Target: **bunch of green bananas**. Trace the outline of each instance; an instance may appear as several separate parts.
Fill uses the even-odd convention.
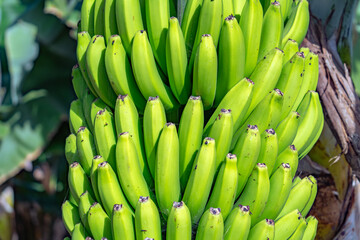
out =
[[[315,239],[318,221],[312,216],[305,219],[313,204],[317,193],[316,179],[311,175],[302,179],[295,176],[299,161],[309,152],[321,134],[324,122],[322,109],[316,88],[319,68],[317,55],[299,46],[306,34],[309,22],[308,0],[261,1],[257,0],[188,0],[181,23],[176,19],[176,8],[173,0],[84,0],[81,11],[81,19],[77,50],[78,65],[73,68],[73,86],[78,99],[72,102],[70,108],[70,129],[72,133],[66,140],[65,152],[69,167],[68,179],[70,191],[69,198],[62,206],[64,224],[73,239],[162,239],[248,239]]]

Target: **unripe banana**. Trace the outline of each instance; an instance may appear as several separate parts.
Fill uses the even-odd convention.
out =
[[[90,183],[84,171],[81,166],[78,162],[75,162],[70,165],[68,175],[68,182],[70,191],[78,205],[80,200],[80,195],[86,191],[88,191],[91,196],[94,196],[94,194]]]
[[[100,35],[95,35],[97,36],[93,36],[86,52],[86,62],[87,70],[90,81],[98,96],[108,105],[112,108],[114,108],[116,96],[111,86],[107,76],[105,64],[105,50],[106,50],[104,37]]]
[[[301,212],[306,206],[311,196],[312,188],[314,184],[309,177],[305,177],[297,184],[292,188],[290,192],[287,200],[283,208],[277,217],[277,219],[278,219],[296,209]]]
[[[75,225],[81,221],[80,218],[79,214],[78,209],[75,205],[70,202],[71,201],[66,200],[62,205],[61,209],[62,213],[62,219],[65,227],[69,234],[73,234],[72,233],[74,229]]]
[[[289,17],[290,13],[290,12],[292,5],[293,0],[275,0],[280,3],[281,9],[281,13],[283,20],[283,24],[288,17]]]
[[[99,155],[96,156],[95,155],[92,161],[92,166],[90,176],[92,188],[94,192],[95,197],[97,202],[101,204],[101,201],[98,189],[98,182],[97,178],[98,172],[98,165],[104,161],[103,157]]]
[[[296,209],[292,211],[285,215],[281,218],[275,221],[275,233],[274,240],[278,240],[289,239],[289,238],[295,231],[298,226],[301,222],[303,217],[299,211],[299,210]]]
[[[197,51],[194,62],[193,77],[193,82],[192,95],[201,96],[205,111],[211,108],[215,99],[216,89],[217,75],[218,71],[217,67],[218,63],[217,57],[216,48],[214,44],[212,36],[208,34],[203,34],[201,40],[197,48]],[[220,1],[216,0],[214,1]]]
[[[178,104],[169,87],[164,84],[156,67],[156,63],[154,57],[149,41],[147,37],[146,31],[143,30],[136,32],[132,43],[131,62],[134,75],[137,84],[143,96],[147,99],[153,96],[159,96],[166,110],[170,110],[178,107]]]
[[[245,186],[245,185],[248,180],[249,176],[253,170],[259,155],[261,142],[260,134],[256,125],[249,125],[247,129],[243,133],[240,137],[235,146],[233,153],[238,157],[237,167],[239,175],[238,176],[238,181],[236,194],[236,198],[239,196]]]
[[[87,125],[92,133],[94,133],[94,123],[91,119],[91,107],[93,102],[96,98],[92,93],[89,88],[87,88],[82,100],[83,110],[84,115],[86,120]]]
[[[188,101],[185,107],[181,116],[178,133],[179,137],[179,149],[180,153],[179,164],[180,182],[182,191],[184,191],[187,183],[196,154],[201,145],[202,137],[204,122],[204,116],[203,105],[200,97],[191,96]]]
[[[129,59],[128,58],[121,39],[119,35],[112,35],[109,40],[105,53],[105,64],[107,75],[109,79],[111,85],[116,95],[123,95],[128,94],[132,99],[140,112],[143,112],[145,107],[146,101],[142,95],[135,81]]]
[[[272,240],[274,239],[275,232],[274,221],[270,219],[264,219],[251,228],[249,235],[248,240],[257,240],[261,239]]]
[[[283,47],[288,39],[292,39],[294,40],[300,45],[304,39],[306,35],[309,24],[310,18],[309,8],[309,4],[307,0],[301,0],[297,5],[295,10],[294,10],[285,26],[283,33],[282,44]]]
[[[229,91],[222,100],[208,121],[204,129],[204,132],[208,131],[208,129],[214,122],[218,115],[221,111],[221,109],[231,109],[232,118],[234,127],[233,126],[234,131],[239,128],[244,119],[246,113],[250,104],[253,94],[253,90],[254,84],[249,78],[245,78],[240,81],[231,89]]]
[[[209,130],[209,132],[204,134],[214,139],[215,140],[216,148],[216,160],[215,167],[216,171],[218,171],[221,164],[224,160],[230,148],[232,138],[231,137],[233,134],[233,124],[231,110],[229,109],[221,109],[221,111],[213,124]],[[225,220],[227,214],[224,214],[224,213],[222,209],[222,213]]]
[[[233,0],[222,0],[223,4],[222,5],[222,11],[223,9],[222,15],[223,19],[224,19],[230,16],[230,15],[232,16],[234,15],[234,11]]]
[[[210,209],[210,207],[216,207],[221,209],[222,213],[223,219],[226,219],[232,208],[234,203],[236,194],[237,186],[238,175],[237,166],[237,159],[236,155],[229,153],[226,157],[222,164],[218,175],[216,179],[215,184],[208,202],[205,209]]]
[[[70,106],[69,119],[70,128],[71,132],[75,134],[81,126],[87,127],[86,121],[84,116],[82,103],[80,99],[77,99],[72,102]]]
[[[74,229],[71,236],[72,238],[70,239],[75,240],[84,240],[86,238],[87,234],[87,233],[84,227],[81,223],[77,223],[74,227]]]
[[[232,210],[226,219],[225,223],[224,232],[224,240],[232,240],[237,239],[241,240],[242,239],[247,239],[250,230],[251,222],[250,211],[249,206],[245,206],[239,205]]]
[[[298,152],[295,146],[293,145],[289,145],[285,150],[280,153],[279,154],[276,160],[272,174],[274,174],[274,173],[279,166],[283,163],[286,163],[290,165],[291,169],[291,173],[292,179],[295,175],[298,167],[298,161],[299,163],[298,156]]]
[[[107,214],[104,211],[99,203],[95,202],[89,209],[87,217],[91,233],[91,234],[95,240],[102,240],[103,236],[109,239],[111,239],[112,235],[111,228],[111,221]]]
[[[291,240],[302,240],[303,238],[304,233],[306,229],[307,224],[304,218],[302,218],[300,223],[293,234],[292,234],[290,238],[287,239]]]
[[[306,58],[307,58],[308,54],[310,53],[310,49],[306,47],[302,47],[299,51],[303,53]]]
[[[281,120],[283,120],[291,111],[299,93],[303,79],[304,66],[305,60],[303,53],[297,52],[291,59],[283,68],[281,75],[276,86],[279,89],[284,93],[284,98],[285,100],[281,112]]]
[[[73,163],[74,162],[79,162],[79,157],[77,151],[76,140],[76,136],[75,134],[71,134],[66,138],[65,145],[65,156],[69,165]]]
[[[94,9],[94,35],[100,35],[105,36],[105,18],[104,14],[105,0],[95,0]]]
[[[292,143],[296,135],[300,120],[300,114],[294,111],[290,112],[286,118],[280,122],[276,129],[276,134],[277,132],[279,146],[278,151],[279,153],[283,152],[286,148],[288,146]]]
[[[186,48],[184,37],[182,32],[177,18],[171,17],[169,21],[169,28],[167,33],[166,46],[166,63],[168,76],[171,89],[174,95],[181,105],[185,105],[188,99],[191,92],[191,80],[189,75],[187,72],[187,66],[188,64]]]
[[[262,5],[263,11],[265,14],[266,12],[269,7],[271,0],[260,0],[261,5]]]
[[[80,127],[77,133],[76,140],[77,149],[79,158],[79,161],[85,172],[88,176],[90,176],[90,172],[91,170],[93,157],[96,155],[96,150],[94,140],[94,138],[90,131],[85,127]]]
[[[220,208],[211,208],[205,212],[201,218],[198,227],[196,235],[196,240],[205,240],[210,239],[215,240],[219,240],[223,239],[224,231],[224,225],[223,218],[221,213]]]
[[[105,1],[104,6],[104,24],[103,22],[104,28],[104,36],[107,44],[111,36],[118,33],[116,18],[116,9],[115,3],[116,5],[116,0],[103,0]]]
[[[70,191],[69,194],[69,200],[68,198],[69,202],[78,207],[78,204],[75,199],[72,195]]]
[[[244,77],[245,59],[245,48],[244,37],[236,18],[232,15],[225,18],[222,28],[219,41],[219,65],[217,85],[216,90],[215,105],[218,105],[222,99],[230,89]],[[225,4],[225,1],[222,3]]]
[[[306,228],[302,239],[305,240],[314,240],[316,236],[317,231],[318,221],[315,217],[311,216],[310,216],[306,219],[307,223],[307,227]]]
[[[154,56],[161,69],[163,73],[167,74],[166,65],[166,47],[165,49],[168,27],[169,27],[170,9],[169,0],[145,0],[146,22],[147,29],[151,46],[153,50]]]
[[[125,197],[118,181],[115,173],[111,166],[107,162],[103,162],[98,165],[97,177],[98,183],[98,189],[102,204],[108,216],[111,216],[112,211],[115,204],[122,204],[131,211],[132,211],[131,207],[128,203]]]
[[[183,196],[183,200],[188,207],[191,213],[191,218],[193,223],[197,223],[201,216],[204,211],[210,192],[214,177],[215,173],[215,163],[216,153],[215,142],[213,139],[206,137],[203,141],[202,145],[199,150],[195,159],[189,179]]]
[[[166,123],[161,133],[158,144],[156,156],[155,173],[155,191],[160,211],[166,218],[170,213],[173,202],[178,202],[181,196],[180,188],[179,165],[179,141],[177,133],[175,124],[171,123]]]
[[[136,150],[141,172],[144,176],[146,181],[151,188],[153,185],[153,181],[146,158],[144,143],[144,139],[143,135],[142,126],[137,109],[131,97],[127,95],[120,95],[117,99],[115,107],[115,112],[114,114],[116,129],[118,135],[124,132],[129,132],[134,144]],[[135,207],[139,197],[138,195],[133,201]]]
[[[115,152],[116,142],[117,138],[116,137],[114,119],[112,113],[105,109],[99,111],[96,116],[94,127],[94,132],[95,140],[97,151],[97,153],[103,157],[105,161],[109,162],[113,169],[116,169],[116,165]]]
[[[278,153],[278,138],[276,133],[273,128],[265,130],[266,131],[261,134],[261,146],[259,154],[257,161],[257,163],[265,163],[268,169],[269,174],[271,173],[274,167]]]
[[[87,218],[87,214],[91,205],[95,202],[93,198],[91,196],[86,190],[80,197],[80,201],[78,207],[80,219],[87,231],[91,231],[90,230]]]
[[[81,71],[78,65],[75,65],[72,69],[72,82],[73,88],[77,97],[77,98],[82,100],[84,95],[85,95],[87,89],[87,85],[84,79],[83,79]]]
[[[157,240],[161,240],[161,226],[159,213],[157,208],[154,202],[148,197],[140,197],[135,211],[135,227],[136,239],[152,238]]]
[[[268,171],[266,165],[261,163],[257,163],[255,167],[250,176],[245,186],[243,191],[235,204],[235,206],[240,204],[249,206],[251,210],[251,225],[254,226],[257,221],[257,219],[261,214],[265,207],[266,203],[268,199],[270,188],[270,184]]]
[[[127,198],[134,209],[136,207],[138,200],[140,196],[146,196],[150,194],[149,189],[140,166],[139,160],[136,148],[134,143],[129,132],[124,132],[119,134],[119,135],[116,147],[116,158],[117,174],[122,188]]]
[[[250,76],[254,70],[258,60],[259,49],[260,45],[262,24],[263,20],[263,10],[259,0],[248,0],[245,4],[241,14],[240,23],[241,31],[242,29],[244,35],[246,55],[245,58],[245,76],[251,78],[255,82]]]
[[[166,238],[166,239],[177,240],[191,240],[192,232],[191,217],[190,212],[186,205],[182,201],[180,202],[174,202],[167,221]]]
[[[85,0],[82,2],[81,9],[81,30],[88,32],[92,37],[94,34],[94,10],[95,0]]]
[[[140,4],[140,1],[116,0],[115,6],[116,12],[116,16],[117,26],[119,33],[125,49],[129,57],[131,54],[131,47],[134,36],[137,31],[145,29],[144,28]]]
[[[131,240],[135,240],[134,223],[134,219],[131,212],[125,207],[121,204],[115,204],[113,208],[112,216],[111,219],[112,235],[114,240],[124,240],[122,239]]]
[[[278,215],[282,209],[289,195],[292,186],[291,167],[289,164],[284,163],[279,166],[270,179],[270,190],[268,199],[265,208],[260,216],[256,221],[261,221],[265,219],[275,219]]]
[[[234,15],[239,23],[240,19],[244,6],[246,2],[246,0],[233,0],[234,11]]]
[[[283,19],[281,11],[283,6],[277,1],[273,1],[270,5],[265,14],[262,25],[260,45],[259,52],[258,60],[260,60],[270,51],[275,48],[279,47],[282,37],[283,23]]]
[[[299,52],[299,47],[298,43],[294,40],[292,39],[288,39],[282,49],[283,49],[284,55],[283,62],[283,66],[290,61],[291,58],[298,52]]]
[[[312,186],[311,195],[308,202],[307,203],[304,209],[302,209],[301,214],[304,216],[306,216],[310,211],[313,205],[316,198],[318,188],[317,184],[317,180],[311,175],[310,174],[309,179],[315,184]]]
[[[106,111],[112,114],[112,111],[109,106],[108,106],[99,98],[97,98],[91,103],[90,116],[93,127],[95,125],[95,121],[97,114],[100,110],[102,110],[106,109]],[[94,132],[95,134],[95,131]]]

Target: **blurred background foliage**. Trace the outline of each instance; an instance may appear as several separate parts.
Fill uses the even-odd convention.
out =
[[[70,103],[75,97],[71,84],[71,70],[76,61],[76,28],[80,15],[81,0],[0,0],[0,60],[1,64],[0,87],[0,230],[0,240],[15,239],[63,239],[66,233],[61,221],[60,205],[67,195],[66,181],[67,173],[67,166],[63,151],[65,139],[69,132],[67,119]],[[353,49],[351,57],[352,75],[358,94],[360,94],[360,7],[357,7],[357,14],[353,29]]]

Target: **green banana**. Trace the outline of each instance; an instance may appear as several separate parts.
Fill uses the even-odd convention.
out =
[[[304,233],[306,229],[307,224],[304,218],[302,218],[300,223],[293,234],[292,234],[290,238],[287,239],[291,240],[302,240],[303,238]]]
[[[72,102],[70,106],[69,119],[70,129],[72,133],[76,133],[80,127],[85,126],[83,127],[87,127],[86,121],[84,116],[82,103],[80,99],[79,99],[72,101]]]
[[[77,152],[76,140],[76,136],[75,134],[71,134],[66,138],[65,143],[65,156],[67,161],[69,165],[75,162],[79,162],[79,156]]]
[[[103,157],[105,161],[109,162],[113,169],[116,169],[116,161],[115,157],[116,139],[117,141],[115,130],[113,114],[105,109],[99,111],[96,116],[95,120],[94,129],[95,142],[97,150],[97,153]]]
[[[259,155],[261,142],[260,134],[256,125],[249,125],[247,129],[240,136],[234,148],[233,153],[237,156],[238,160],[237,164],[238,174],[238,181],[236,194],[236,198],[238,197],[244,188],[247,181],[255,165]]]
[[[216,119],[221,111],[221,109],[230,109],[231,111],[233,122],[234,128],[233,126],[234,131],[239,128],[244,119],[246,113],[250,104],[253,94],[253,90],[254,84],[249,78],[245,78],[240,81],[231,89],[229,91],[221,101],[211,116],[206,125],[203,132],[207,132],[209,127],[213,124]]]
[[[92,93],[89,88],[87,88],[82,100],[83,110],[84,116],[86,120],[87,125],[92,133],[94,133],[94,123],[91,119],[91,106],[93,102],[96,98],[95,97]]]
[[[87,32],[92,36],[94,35],[94,10],[95,0],[85,0],[82,2],[81,9],[81,23],[80,21],[81,29],[82,31],[86,31]]]
[[[286,163],[290,165],[291,169],[291,173],[292,179],[295,175],[298,167],[298,161],[299,163],[298,156],[298,152],[295,146],[293,145],[289,145],[285,150],[280,153],[279,154],[276,160],[272,174],[274,174],[274,173],[279,166],[283,163]]]
[[[74,229],[75,225],[81,221],[80,218],[78,210],[78,208],[68,200],[67,200],[62,204],[61,208],[62,214],[62,219],[65,227],[69,234],[73,234],[72,233]]]
[[[81,71],[78,65],[75,65],[72,69],[72,82],[73,88],[77,97],[77,98],[82,100],[85,94],[86,94],[87,86],[87,85],[84,79],[83,79]]]
[[[315,184],[312,186],[311,195],[309,199],[309,200],[304,208],[304,209],[301,210],[301,214],[304,216],[306,216],[310,211],[313,205],[316,198],[318,188],[317,184],[317,180],[311,175],[310,174],[309,179]]]
[[[309,216],[306,220],[307,222],[307,226],[306,228],[302,239],[305,240],[314,240],[316,236],[317,228],[318,224],[318,220],[314,217],[313,216]]]
[[[249,206],[245,206],[239,205],[233,208],[233,209],[228,216],[225,221],[224,232],[224,240],[243,239],[247,239],[250,230],[251,222],[250,211]]]
[[[237,159],[236,155],[229,153],[226,157],[222,164],[218,175],[217,176],[214,187],[211,194],[208,202],[205,209],[210,209],[210,207],[216,207],[221,209],[222,213],[223,219],[226,219],[232,208],[234,203],[236,194],[237,186],[238,175],[237,166]]]
[[[105,51],[106,49],[104,37],[100,35],[95,35],[97,36],[93,36],[86,52],[86,65],[90,82],[98,96],[109,106],[112,108],[114,108],[116,97],[116,95],[113,90],[108,79],[106,71],[105,62]]]
[[[192,95],[201,96],[205,111],[211,108],[215,99],[217,78],[218,68],[218,61],[217,57],[216,48],[214,44],[212,36],[208,34],[204,34],[201,38],[200,42],[197,48],[197,52],[195,57],[193,71],[193,82]],[[218,1],[220,0],[213,0]]]
[[[118,135],[124,132],[129,132],[134,144],[137,153],[137,157],[140,164],[140,168],[141,172],[144,176],[146,181],[151,188],[153,185],[153,181],[146,158],[144,143],[143,133],[141,123],[137,109],[131,97],[127,95],[119,95],[116,102],[114,115],[117,134]],[[133,199],[134,207],[136,204],[139,196]]]
[[[116,18],[116,10],[115,8],[116,0],[103,0],[105,1],[104,6],[104,18],[103,22],[104,30],[104,36],[107,44],[111,36],[118,33]]]
[[[261,6],[262,4],[263,11],[265,14],[263,15],[265,15],[269,7],[271,0],[260,0]]]
[[[86,191],[88,191],[91,196],[94,196],[94,194],[90,183],[84,171],[81,166],[78,162],[75,162],[70,165],[68,175],[68,181],[69,187],[71,194],[74,198],[77,204],[79,204],[80,199],[80,195]]]
[[[268,171],[266,165],[261,163],[257,163],[255,167],[250,176],[245,186],[243,191],[240,196],[235,205],[236,206],[240,204],[249,206],[251,210],[251,225],[254,226],[265,207],[266,203],[268,199],[270,188],[270,184]]]
[[[274,238],[275,232],[274,221],[270,219],[264,219],[251,228],[249,235],[248,240],[255,240],[262,239],[273,240]]]
[[[180,182],[182,191],[184,191],[187,183],[196,154],[201,144],[204,122],[204,116],[203,105],[200,97],[191,96],[188,101],[185,107],[181,116],[178,133],[179,137],[179,151],[180,153],[179,164]]]
[[[233,16],[234,12],[233,0],[222,0],[223,4],[222,3],[222,8],[223,12],[222,13],[223,19],[229,17],[230,15]]]
[[[192,222],[197,223],[201,216],[204,211],[210,192],[214,177],[215,173],[215,163],[216,153],[215,142],[213,139],[206,137],[203,142],[198,152],[195,160],[193,164],[190,176],[183,196],[183,200],[190,210]]]
[[[279,219],[275,221],[275,233],[274,240],[278,240],[289,239],[290,236],[294,233],[298,226],[301,222],[303,217],[302,217],[300,212],[298,211],[300,210],[295,209],[282,217]]]
[[[310,53],[310,49],[305,47],[303,47],[300,49],[300,53],[301,51],[304,55],[306,59],[307,58],[309,53]]]
[[[282,64],[283,66],[290,61],[291,58],[298,52],[299,52],[299,47],[298,43],[294,40],[292,39],[288,39],[285,44],[282,48],[284,53],[283,64]]]
[[[87,235],[86,231],[84,227],[81,223],[77,223],[74,227],[74,229],[72,233],[71,239],[74,240],[83,240],[85,239]]]
[[[271,173],[274,167],[278,153],[278,144],[279,144],[277,135],[273,129],[269,129],[265,130],[261,135],[261,140],[259,156],[258,155],[257,163],[265,163],[268,169],[268,172]]]
[[[111,239],[112,235],[111,224],[111,220],[102,208],[100,204],[96,202],[92,205],[91,205],[87,215],[88,222],[92,237],[96,240],[102,240],[103,236],[109,239]]]
[[[192,232],[191,217],[190,212],[186,205],[182,201],[180,202],[174,202],[167,221],[166,238],[166,239],[177,240],[191,240]]]
[[[148,197],[140,197],[135,211],[135,227],[136,239],[144,239],[149,237],[157,240],[161,240],[161,226],[159,213],[157,208],[154,202]]]
[[[265,219],[275,219],[278,215],[282,209],[289,195],[292,186],[291,167],[288,163],[282,163],[276,170],[270,179],[270,190],[268,199],[265,207],[262,213],[256,221],[261,221]]]
[[[78,204],[75,199],[72,195],[70,191],[69,194],[69,199],[68,197],[69,202],[78,207]]]
[[[77,149],[79,158],[79,161],[85,172],[89,177],[92,165],[92,163],[93,158],[96,154],[96,150],[95,147],[94,138],[91,132],[85,127],[80,127],[77,133],[76,140]]]
[[[95,0],[94,9],[94,35],[99,35],[106,36],[104,35],[105,31],[105,19],[104,12],[105,4],[105,0]]]
[[[225,18],[222,28],[219,41],[219,62],[218,77],[216,89],[215,104],[217,106],[229,90],[244,77],[245,59],[245,48],[244,37],[241,29],[236,19],[233,15],[230,15]],[[223,3],[225,4],[225,0]]]
[[[283,68],[281,75],[276,86],[276,88],[280,89],[284,94],[284,98],[285,100],[281,112],[281,120],[283,120],[291,111],[296,100],[303,81],[303,76],[305,59],[303,53],[297,52],[291,59]]]
[[[87,214],[91,205],[95,202],[91,196],[88,192],[89,191],[86,191],[80,195],[80,201],[78,207],[79,215],[82,223],[87,231],[91,231],[90,230],[87,218]]]
[[[292,188],[285,204],[281,211],[277,217],[277,219],[278,219],[296,209],[301,212],[306,206],[311,196],[312,191],[312,187],[315,185],[311,180],[309,177],[305,177],[297,184]]]
[[[166,123],[166,116],[164,107],[159,97],[149,97],[148,101],[145,108],[143,120],[143,124],[144,142],[147,162],[151,173],[154,179],[155,177],[156,153],[158,142],[161,132],[163,128]]]
[[[90,114],[90,118],[93,126],[95,125],[95,121],[97,114],[100,110],[102,110],[106,109],[106,111],[112,114],[112,111],[109,106],[108,106],[99,98],[96,99],[92,101],[94,102],[91,103]]]
[[[288,39],[292,39],[294,40],[300,45],[304,39],[306,35],[309,24],[310,18],[309,8],[309,4],[307,0],[300,0],[300,1],[297,5],[295,10],[294,10],[284,28],[282,40],[282,45],[283,47]]]
[[[233,124],[231,110],[223,109],[221,109],[221,111],[213,124],[209,130],[209,132],[204,134],[215,140],[216,148],[216,160],[215,167],[216,171],[218,171],[221,164],[229,151],[231,143],[231,137],[233,134]],[[223,209],[222,211],[223,217],[226,218]]]
[[[116,146],[116,157],[117,175],[121,185],[121,187],[130,203],[133,208],[135,209],[140,196],[148,196],[150,193],[149,189],[140,166],[139,159],[135,145],[133,141],[129,132],[124,132],[119,134],[118,140]]]
[[[128,203],[121,188],[117,178],[116,174],[110,165],[106,162],[99,163],[97,174],[98,188],[100,199],[101,197],[102,204],[108,216],[111,216],[112,211],[115,204],[122,204],[131,211],[133,211],[131,207]]]
[[[105,53],[105,64],[107,75],[109,79],[111,85],[116,95],[123,95],[127,94],[131,97],[139,111],[143,112],[145,107],[146,101],[136,84],[133,74],[132,69],[121,39],[119,35],[112,35],[109,40]]]
[[[283,152],[286,148],[288,146],[292,143],[296,135],[300,120],[300,114],[294,111],[289,113],[287,117],[279,123],[279,124],[276,128],[276,132],[278,137],[278,141],[279,145],[278,150],[279,153]]]
[[[247,0],[233,0],[234,11],[234,15],[239,23],[240,19],[240,18],[245,4]]]
[[[142,17],[146,16],[142,16],[140,4],[140,1],[116,0],[115,6],[117,26],[121,39],[128,56],[132,55],[131,53],[132,43],[134,36],[139,30],[143,30],[144,28]]]
[[[172,206],[173,202],[179,201],[181,194],[180,188],[179,167],[179,141],[177,132],[175,124],[171,123],[167,123],[164,127],[159,138],[156,156],[155,173],[155,191],[160,211],[163,215],[167,217],[170,213]]]
[[[169,0],[145,0],[146,24],[150,43],[153,50],[154,56],[161,69],[163,73],[167,74],[166,61],[166,47],[165,49],[168,27],[169,29],[170,7]]]
[[[132,43],[131,62],[134,75],[137,84],[143,96],[147,99],[153,96],[159,96],[166,110],[170,110],[178,107],[178,104],[169,87],[163,82],[159,73],[157,69],[156,64],[152,50],[149,41],[147,37],[146,31],[142,30],[137,32],[136,33]]]
[[[279,47],[282,35],[283,25],[283,15],[281,11],[283,6],[277,1],[273,1],[275,2],[271,2],[269,7],[266,11],[263,21],[262,25],[260,45],[259,51],[258,60],[261,60],[268,52],[277,47]]]
[[[101,204],[101,201],[98,189],[98,183],[97,179],[98,171],[98,165],[104,161],[103,157],[99,155],[95,156],[94,156],[93,160],[92,165],[90,176],[90,177],[92,188],[94,192],[95,197],[97,202]]]
[[[169,21],[169,27],[167,32],[166,45],[166,65],[170,86],[173,93],[176,98],[182,105],[186,104],[191,92],[191,82],[189,74],[187,72],[187,66],[188,62],[187,57],[186,47],[183,33],[182,33],[178,19],[172,16]]]
[[[210,239],[215,240],[219,240],[223,239],[224,231],[224,225],[223,218],[221,213],[220,208],[211,208],[205,212],[201,218],[198,227],[196,235],[196,240],[205,240]]]
[[[113,208],[112,216],[111,219],[112,235],[114,240],[120,240],[124,239],[129,240],[135,240],[134,223],[134,219],[131,212],[125,207],[121,204],[115,204]]]
[[[280,3],[281,9],[281,13],[283,20],[283,24],[288,17],[290,13],[289,11],[290,11],[292,4],[293,0],[275,0]]]
[[[250,78],[255,82],[253,78],[250,76],[254,70],[256,66],[258,59],[259,50],[261,38],[261,32],[263,20],[263,10],[261,4],[258,0],[248,0],[245,4],[242,11],[240,21],[240,27],[243,32],[244,36],[245,48],[246,52],[245,59],[245,76]]]

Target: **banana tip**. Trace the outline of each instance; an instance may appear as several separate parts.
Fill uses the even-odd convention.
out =
[[[173,203],[173,207],[177,209],[178,208],[179,208],[183,207],[184,203],[183,201],[179,202],[175,202]]]
[[[274,225],[274,220],[270,219],[266,219],[266,223],[269,225]]]
[[[114,211],[119,211],[123,208],[123,204],[115,204],[113,208]]]
[[[221,211],[221,209],[219,208],[212,208],[211,206],[210,211],[210,213],[213,215],[220,215]]]
[[[240,205],[237,206],[241,209],[239,210],[242,210],[244,212],[249,212],[250,211],[250,207],[249,206],[245,206],[240,204]]]
[[[141,203],[145,203],[149,200],[149,196],[144,197],[142,196],[139,197],[139,202]]]
[[[267,133],[271,135],[274,135],[275,134],[275,130],[272,128],[265,130],[266,132]]]

